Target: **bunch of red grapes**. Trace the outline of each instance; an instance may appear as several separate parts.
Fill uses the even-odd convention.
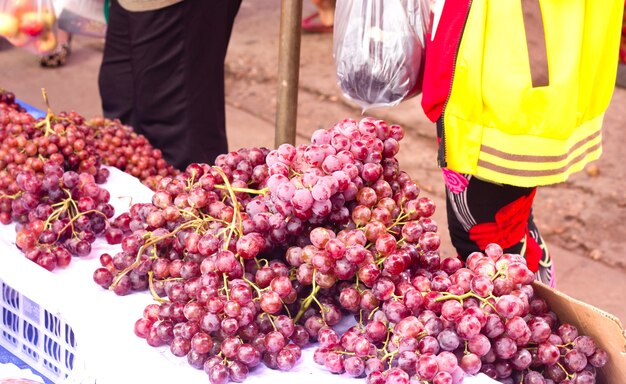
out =
[[[562,324],[530,285],[535,278],[520,255],[504,254],[496,243],[469,257],[466,264],[455,258],[440,259],[434,201],[420,195],[420,187],[401,169],[396,157],[403,134],[402,127],[366,117],[360,121],[348,119],[327,130],[316,130],[309,145],[241,149],[218,157],[215,166],[194,163],[179,175],[163,177],[158,183],[151,204],[136,204],[114,221],[106,239],[122,245],[118,254],[102,254],[93,278],[96,283],[121,295],[149,289],[157,303],[148,305],[135,324],[135,333],[153,347],[168,346],[173,355],[185,358],[192,367],[205,370],[211,383],[243,382],[250,370],[261,364],[277,370],[291,370],[301,357],[301,348],[316,340],[319,344],[314,360],[333,373],[365,378],[369,384],[460,383],[465,375],[484,374],[505,383],[594,383],[597,369],[607,363],[608,354],[569,324]],[[352,321],[356,324],[341,335],[336,328],[343,321]]]
[[[160,178],[167,175],[175,175],[177,171],[165,163],[160,152],[152,147],[144,136],[133,133],[131,128],[114,121],[96,119],[86,122],[84,118],[75,112],[54,114],[50,109],[44,118],[36,119],[17,103],[13,92],[1,91],[0,96],[0,224],[17,223],[17,245],[29,259],[49,270],[69,265],[72,255],[85,256],[90,253],[92,244],[98,236],[105,233],[111,242],[120,235],[118,225],[123,217],[109,224],[114,212],[109,202],[109,192],[95,184],[104,184],[110,171],[101,164],[115,166],[141,179],[144,184],[154,187]]]
[[[164,160],[161,151],[151,145],[145,136],[138,134],[129,126],[124,125],[118,120],[113,120],[100,117],[89,120],[86,124],[92,128],[90,136],[93,136],[96,150],[100,157],[103,164],[115,167],[138,178],[143,184],[154,190],[159,180],[166,176],[174,176],[180,172]]]
[[[91,252],[91,246],[98,236],[104,233],[108,220],[114,216],[114,208],[109,203],[110,192],[96,184],[94,176],[88,173],[77,173],[73,171],[64,171],[60,165],[48,161],[43,166],[43,177],[29,171],[20,172],[15,178],[19,191],[11,201],[11,210],[17,221],[16,245],[28,259],[51,271],[58,267],[64,267],[70,264],[72,256],[88,256]]]
[[[15,199],[21,192],[16,179],[18,174],[25,172],[34,174],[40,178],[44,176],[44,168],[46,164],[53,164],[61,167],[63,171],[70,171],[92,175],[97,183],[104,183],[108,176],[108,170],[101,168],[100,157],[96,152],[93,140],[88,137],[90,129],[84,125],[84,119],[74,112],[55,115],[50,112],[45,118],[36,119],[17,104],[0,102],[0,223],[7,224],[13,221],[23,221],[11,208],[11,200]]]
[[[105,183],[109,172],[100,165],[113,166],[138,178],[146,185],[154,190],[160,177],[177,175],[178,170],[167,164],[163,158],[160,150],[154,148],[143,135],[136,134],[131,127],[122,125],[119,121],[97,118],[87,121],[75,112],[54,114],[49,110],[45,118],[36,119],[17,103],[13,92],[1,91],[0,96],[0,201],[9,199],[17,193],[15,178],[19,172],[30,171],[43,176],[43,164],[48,161],[61,165],[65,171],[85,172],[94,176],[98,184]],[[13,221],[10,210],[2,209],[0,213],[0,222],[5,224]],[[6,208],[6,201],[2,206]]]
[[[0,88],[0,108],[7,108],[7,107],[20,112],[24,112],[26,110],[22,106],[17,103],[14,93]]]
[[[465,267],[458,259],[446,258],[438,269],[418,269],[409,282],[386,286],[384,291],[373,292],[383,303],[383,310],[375,312],[365,323],[361,322],[341,335],[329,327],[323,327],[318,334],[319,348],[315,350],[314,360],[334,373],[345,373],[354,377],[365,377],[368,384],[407,383],[413,380],[437,384],[462,382],[464,377],[481,372],[501,383],[596,383],[596,370],[608,362],[608,353],[597,346],[591,337],[578,334],[578,330],[570,324],[561,324],[543,299],[535,295],[531,284],[535,276],[526,266],[522,256],[503,253],[498,244],[490,244],[484,253],[476,252],[469,257]],[[356,307],[355,292],[346,293],[345,289],[339,295],[347,295]]]

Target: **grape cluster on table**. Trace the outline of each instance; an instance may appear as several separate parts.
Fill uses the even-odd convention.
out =
[[[465,263],[455,258],[440,258],[438,226],[432,218],[436,206],[430,198],[420,195],[420,187],[400,167],[396,157],[403,134],[402,127],[367,117],[359,121],[347,119],[326,130],[314,131],[310,144],[296,146],[284,144],[275,149],[245,148],[219,156],[215,165],[193,164],[179,175],[163,177],[157,184],[151,204],[133,204],[129,211],[114,220],[107,240],[121,245],[118,253],[102,255],[93,276],[95,283],[120,295],[149,290],[155,300],[135,323],[135,333],[151,346],[168,348],[173,355],[185,358],[192,367],[204,370],[212,384],[243,381],[258,365],[285,371],[292,369],[302,356],[302,348],[317,342],[313,360],[332,373],[364,378],[368,384],[460,383],[466,375],[482,373],[503,383],[596,383],[597,369],[607,364],[608,354],[573,326],[562,322],[533,289],[534,276],[521,256],[504,253],[497,243],[469,256]],[[343,333],[337,329],[348,321],[355,324]]]
[[[114,208],[109,202],[110,195],[107,190],[97,185],[93,176],[88,173],[77,173],[73,171],[64,171],[60,165],[47,162],[44,166],[44,175],[40,178],[33,173],[25,171],[17,174],[16,181],[21,193],[12,200],[12,211],[14,216],[19,218],[16,236],[16,246],[24,252],[28,259],[51,271],[57,268],[69,265],[72,256],[88,256],[91,252],[91,246],[99,235],[103,234],[107,227],[107,220],[114,216]]]
[[[154,149],[147,140],[119,122],[96,118],[88,122],[76,112],[54,114],[49,110],[45,117],[37,119],[16,102],[14,94],[8,91],[0,91],[0,223],[7,224],[14,222],[17,226],[16,244],[25,254],[27,258],[49,270],[68,265],[72,256],[87,256],[91,251],[91,245],[97,237],[111,230],[108,220],[113,217],[114,211],[109,202],[109,192],[99,186],[107,181],[109,170],[101,165],[115,166],[138,177],[145,185],[152,186],[162,177],[179,173],[173,167],[165,164],[160,151]]]
[[[152,146],[144,135],[138,134],[129,126],[123,124],[117,119],[113,120],[100,117],[87,120],[86,125],[90,127],[90,134],[93,138],[94,144],[103,164],[117,168],[137,178],[145,185],[154,190],[159,180],[166,176],[173,176],[179,173],[177,169],[166,162],[160,150]]]

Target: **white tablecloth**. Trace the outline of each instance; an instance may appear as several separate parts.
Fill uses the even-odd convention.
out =
[[[148,292],[139,292],[120,297],[96,285],[92,279],[93,271],[100,266],[99,257],[103,252],[116,253],[121,249],[119,245],[108,245],[104,239],[98,239],[93,245],[91,256],[83,258],[75,257],[67,268],[49,272],[26,259],[15,245],[15,225],[0,226],[0,279],[50,312],[58,315],[72,327],[76,338],[77,350],[74,368],[67,382],[86,384],[114,384],[137,383],[165,384],[176,383],[209,383],[205,372],[190,367],[185,359],[173,356],[166,347],[154,348],[133,333],[134,322],[141,317],[144,307],[153,301]],[[327,383],[346,383],[348,376],[331,374],[313,362],[314,344],[304,349],[301,359],[291,372],[279,372],[260,365],[250,373],[246,383],[261,384],[273,384],[280,382],[314,383],[323,380]],[[110,168],[111,172],[109,180],[104,186],[111,194],[111,204],[115,207],[116,215],[129,210],[131,202],[150,202],[153,193],[135,178],[114,168]],[[465,379],[465,384],[496,383],[483,375]]]

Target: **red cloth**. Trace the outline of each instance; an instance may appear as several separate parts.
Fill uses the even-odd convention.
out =
[[[539,263],[543,255],[543,251],[540,246],[537,242],[530,234],[527,229],[526,236],[527,241],[525,257],[526,259],[528,268],[533,272],[537,272],[539,269]]]
[[[534,272],[538,271],[542,252],[538,244],[529,233],[528,222],[536,190],[527,196],[522,197],[505,206],[498,211],[495,216],[495,222],[482,223],[475,225],[470,229],[469,234],[470,239],[476,243],[480,249],[485,249],[488,244],[493,243],[497,243],[504,249],[511,247],[517,244],[526,237],[526,251],[525,255],[528,268]]]

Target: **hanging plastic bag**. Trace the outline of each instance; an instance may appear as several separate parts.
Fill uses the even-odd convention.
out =
[[[66,0],[62,10],[60,11],[58,24],[59,28],[73,34],[101,38],[105,38],[107,24],[105,17],[105,0]]]
[[[430,35],[432,27],[434,4],[437,0],[402,0],[405,6],[406,12],[407,12],[408,22],[413,28],[422,45],[425,46],[425,42],[426,36]],[[442,2],[445,0],[438,0]]]
[[[395,106],[401,102],[420,93],[425,49],[425,39],[430,23],[428,0],[338,0],[335,13],[334,54],[338,83],[345,97],[362,107],[364,111],[371,108]]]
[[[37,54],[47,54],[53,52],[57,45],[57,20],[51,0],[0,0],[0,35],[6,38],[12,45],[26,49]]]

